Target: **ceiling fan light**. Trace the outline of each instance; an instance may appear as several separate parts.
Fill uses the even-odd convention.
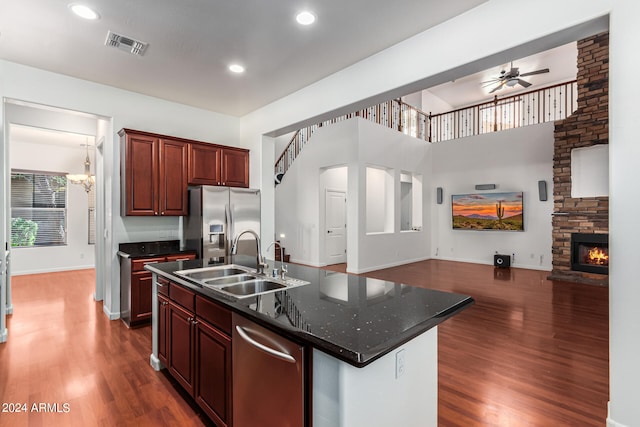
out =
[[[518,84],[518,80],[516,79],[510,79],[512,80],[508,80],[506,83],[507,86],[512,87],[516,86]]]

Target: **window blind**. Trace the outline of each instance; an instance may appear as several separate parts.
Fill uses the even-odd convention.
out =
[[[67,181],[64,173],[18,170],[12,170],[11,177],[11,244],[15,247],[65,245],[67,241]]]

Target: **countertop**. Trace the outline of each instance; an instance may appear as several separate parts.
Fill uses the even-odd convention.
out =
[[[288,276],[310,282],[310,284],[261,296],[259,304],[256,297],[233,301],[218,292],[198,285],[173,273],[180,270],[208,267],[202,260],[191,260],[147,265],[146,269],[187,287],[202,295],[209,297],[252,320],[284,336],[312,346],[356,367],[363,367],[380,357],[446,320],[474,303],[471,297],[458,294],[433,290],[293,264],[288,264]],[[248,265],[235,259],[235,264]],[[268,261],[271,267],[275,261]]]
[[[171,240],[169,241],[159,241],[141,242],[123,243],[119,244],[119,250],[116,254],[123,258],[134,258],[160,256],[169,254],[188,253],[196,253],[193,250],[185,251],[180,250],[180,240]]]

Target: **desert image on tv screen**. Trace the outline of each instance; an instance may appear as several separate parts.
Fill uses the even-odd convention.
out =
[[[506,192],[504,193],[470,194],[452,195],[452,223],[454,229],[475,230],[495,230],[524,231],[523,212],[523,192]]]

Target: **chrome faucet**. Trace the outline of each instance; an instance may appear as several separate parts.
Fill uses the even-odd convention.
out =
[[[281,264],[280,262],[281,270],[280,268],[281,279],[284,280],[286,279],[286,274],[288,271],[285,263],[284,262],[284,249],[281,244],[277,241],[274,241],[267,247],[266,252],[268,252],[271,247],[275,245],[279,246],[280,252],[280,258]],[[275,270],[275,265],[274,267],[274,277],[277,277],[277,270]]]
[[[256,243],[257,258],[256,259],[257,264],[256,273],[259,274],[264,274],[264,268],[267,266],[262,256],[260,238],[258,234],[254,231],[250,229],[247,229],[240,232],[235,238],[232,245],[230,255],[237,255],[237,249],[238,243],[240,238],[243,234],[248,233],[254,236]]]

